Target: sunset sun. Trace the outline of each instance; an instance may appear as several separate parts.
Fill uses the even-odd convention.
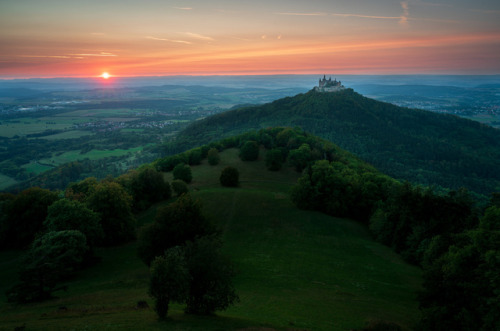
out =
[[[105,79],[109,79],[111,77],[109,73],[107,72],[103,72],[101,75],[102,78]]]

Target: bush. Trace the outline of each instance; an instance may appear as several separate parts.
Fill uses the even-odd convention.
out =
[[[211,165],[215,165],[219,164],[220,160],[220,158],[218,150],[215,148],[211,148],[208,152],[208,156],[207,154],[208,159],[208,163]]]
[[[222,186],[231,187],[238,187],[239,185],[239,172],[236,168],[229,166],[222,170],[220,177],[220,182]]]
[[[182,180],[186,183],[190,183],[192,180],[192,174],[191,169],[189,165],[183,164],[179,164],[174,167],[173,172],[173,178]]]
[[[191,150],[188,154],[188,161],[189,165],[198,165],[201,163],[202,159],[202,153],[201,149],[193,149],[195,150]]]
[[[278,171],[282,168],[283,162],[283,154],[281,150],[277,149],[272,149],[267,152],[265,157],[265,161],[267,169],[273,171]]]
[[[253,161],[258,159],[259,153],[259,146],[257,142],[253,141],[246,141],[240,149],[239,157],[244,161]]]
[[[176,194],[177,196],[181,196],[181,195],[189,192],[188,186],[187,185],[184,181],[180,180],[173,180],[171,184],[173,190]]]

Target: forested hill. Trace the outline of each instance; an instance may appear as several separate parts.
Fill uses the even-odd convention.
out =
[[[477,122],[450,115],[440,114],[422,110],[404,108],[367,98],[349,89],[340,92],[328,93],[311,92],[277,100],[269,104],[241,108],[212,116],[196,122],[180,133],[176,142],[167,147],[173,151],[202,144],[248,130],[276,126],[298,126],[309,132],[331,141],[355,154],[393,177],[427,185],[435,185],[455,189],[466,187],[471,190],[486,195],[500,189],[500,131]]]

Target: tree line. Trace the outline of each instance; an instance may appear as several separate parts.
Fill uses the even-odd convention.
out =
[[[201,205],[190,196],[187,184],[192,180],[191,168],[185,164],[178,164],[173,170],[174,179],[170,184],[164,180],[163,174],[149,164],[115,178],[111,177],[99,181],[93,177],[69,184],[64,192],[55,192],[37,187],[26,189],[18,194],[2,193],[0,197],[0,249],[25,249],[19,273],[19,281],[6,292],[8,301],[22,303],[41,301],[51,298],[54,292],[65,289],[62,285],[76,275],[82,269],[92,265],[100,260],[95,253],[95,247],[120,245],[135,239],[138,231],[138,255],[151,269],[149,292],[155,301],[155,308],[160,318],[166,317],[169,301],[187,303],[186,312],[196,314],[211,314],[216,310],[225,309],[239,299],[231,282],[235,272],[233,265],[221,252],[222,243],[219,236],[220,231],[203,216]],[[154,222],[137,229],[135,213],[148,209],[155,202],[173,200],[159,210]],[[209,163],[216,165],[220,158],[216,149],[208,150]],[[169,293],[174,288],[178,291]],[[172,270],[179,271],[175,275]]]
[[[500,174],[497,170],[500,166],[500,135],[498,130],[474,121],[468,120],[451,115],[439,114],[422,110],[404,108],[364,97],[350,89],[335,93],[320,93],[312,91],[292,97],[283,98],[264,105],[244,107],[205,118],[191,124],[170,143],[164,145],[165,152],[175,154],[197,145],[269,126],[282,126],[299,127],[306,131],[328,140],[349,151],[394,178],[428,186],[433,185],[457,190],[461,187],[467,187],[470,191],[487,196],[500,188]]]

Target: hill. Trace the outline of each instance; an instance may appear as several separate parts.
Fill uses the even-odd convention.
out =
[[[363,327],[367,322],[379,320],[394,322],[406,328],[411,327],[419,318],[415,293],[420,289],[421,270],[407,264],[389,248],[374,242],[365,226],[350,220],[332,217],[316,212],[297,209],[289,200],[289,190],[301,174],[286,166],[279,171],[267,171],[262,149],[258,161],[244,162],[238,159],[238,149],[230,148],[220,153],[220,164],[211,167],[205,158],[200,165],[192,166],[193,180],[190,185],[191,195],[202,202],[204,214],[222,229],[225,250],[235,263],[239,272],[234,283],[242,302],[214,317],[198,317],[184,314],[181,306],[174,305],[169,313],[170,319],[159,323],[152,309],[136,309],[137,301],[146,300],[152,306],[147,290],[148,268],[137,258],[135,242],[119,247],[98,249],[103,261],[84,271],[75,279],[67,283],[68,291],[56,293],[60,297],[46,302],[20,307],[6,304],[3,297],[0,309],[0,325],[10,330],[26,322],[26,329],[35,330],[99,329],[114,330],[277,330],[343,330]],[[15,277],[18,252],[2,252],[0,277],[3,290]],[[240,173],[240,188],[222,188],[217,180],[222,169],[229,165],[238,168]],[[139,215],[139,225],[151,222],[157,208],[170,202],[165,201]],[[338,150],[340,158],[355,159]],[[172,173],[165,173],[165,179],[172,181]]]
[[[334,93],[320,93],[312,91],[307,93],[281,99],[264,105],[246,107],[211,116],[192,124],[182,131],[174,143],[167,147],[167,151],[174,152],[249,130],[275,126],[297,126],[316,135],[329,140],[346,149],[372,164],[383,172],[396,178],[426,185],[434,185],[454,189],[465,187],[475,192],[486,195],[494,191],[500,190],[500,174],[497,170],[500,166],[500,130],[452,115],[439,114],[428,111],[404,108],[364,97],[350,89]]]

